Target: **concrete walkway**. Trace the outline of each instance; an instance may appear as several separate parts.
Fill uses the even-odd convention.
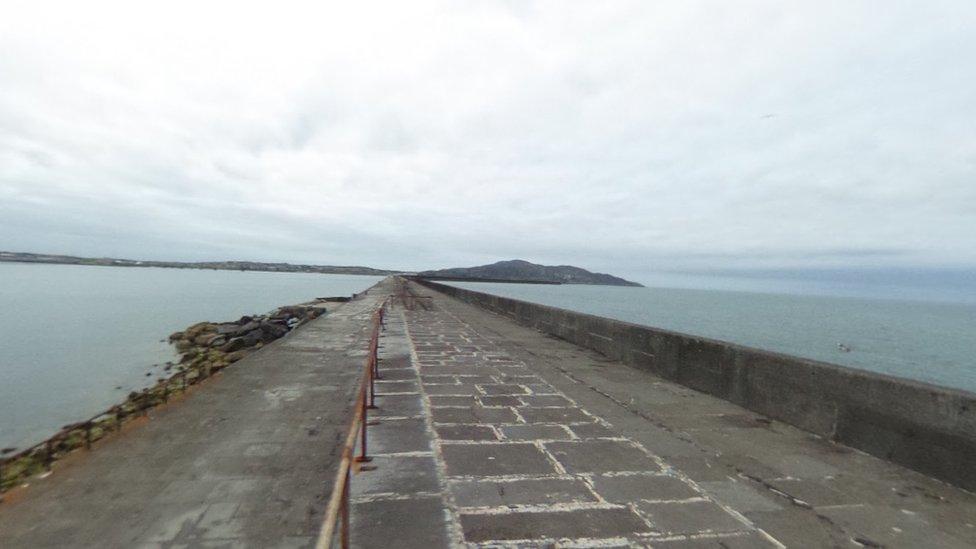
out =
[[[353,544],[360,547],[537,546],[662,547],[976,547],[976,496],[859,452],[828,443],[799,430],[606,359],[594,353],[516,325],[508,320],[414,285],[415,294],[434,296],[426,308],[391,313],[383,340],[379,405],[370,433],[377,469],[358,473],[353,479]]]
[[[337,464],[338,445],[345,436],[367,346],[372,311],[390,291],[388,280],[359,300],[349,302],[230,367],[193,390],[186,397],[150,412],[149,419],[97,444],[91,452],[80,452],[56,464],[53,475],[33,482],[28,489],[9,494],[0,505],[0,547],[301,547],[315,543]]]

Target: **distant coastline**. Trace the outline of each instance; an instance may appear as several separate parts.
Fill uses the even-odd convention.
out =
[[[221,270],[274,272],[386,276],[400,272],[360,266],[337,266],[239,261],[191,262],[151,261],[111,258],[95,258],[48,254],[0,251],[0,262],[9,262],[123,267],[149,267],[187,269]]]

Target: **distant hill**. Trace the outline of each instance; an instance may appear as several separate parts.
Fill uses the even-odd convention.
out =
[[[333,266],[292,264],[286,263],[268,263],[244,261],[184,262],[149,261],[111,258],[95,258],[0,251],[0,261],[34,263],[66,264],[100,266],[180,268],[219,270],[287,272],[297,272],[331,274],[349,274],[385,276],[397,272],[358,266]]]
[[[487,265],[465,268],[453,268],[420,272],[420,277],[437,278],[470,279],[521,282],[535,282],[569,284],[580,284],[626,286],[642,287],[641,284],[603,273],[594,273],[578,267],[568,266],[548,266],[535,264],[524,260],[509,260]]]

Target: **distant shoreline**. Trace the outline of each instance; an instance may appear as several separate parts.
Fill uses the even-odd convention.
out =
[[[239,261],[191,262],[148,261],[112,258],[94,258],[58,255],[14,252],[0,252],[0,262],[52,264],[125,267],[151,267],[181,269],[216,270],[270,272],[364,275],[373,276],[386,276],[400,272],[358,266],[335,266]]]

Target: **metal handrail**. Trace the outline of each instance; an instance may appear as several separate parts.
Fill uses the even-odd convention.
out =
[[[367,447],[368,409],[375,409],[375,380],[379,378],[378,356],[379,340],[386,308],[390,301],[388,297],[372,315],[372,331],[362,379],[358,393],[353,417],[349,425],[346,438],[342,448],[341,459],[330,498],[326,508],[319,537],[316,544],[316,549],[327,549],[334,546],[337,525],[339,528],[340,547],[347,549],[349,545],[349,490],[353,463],[365,463],[373,460],[368,455]],[[354,457],[357,440],[360,444],[360,454]]]

